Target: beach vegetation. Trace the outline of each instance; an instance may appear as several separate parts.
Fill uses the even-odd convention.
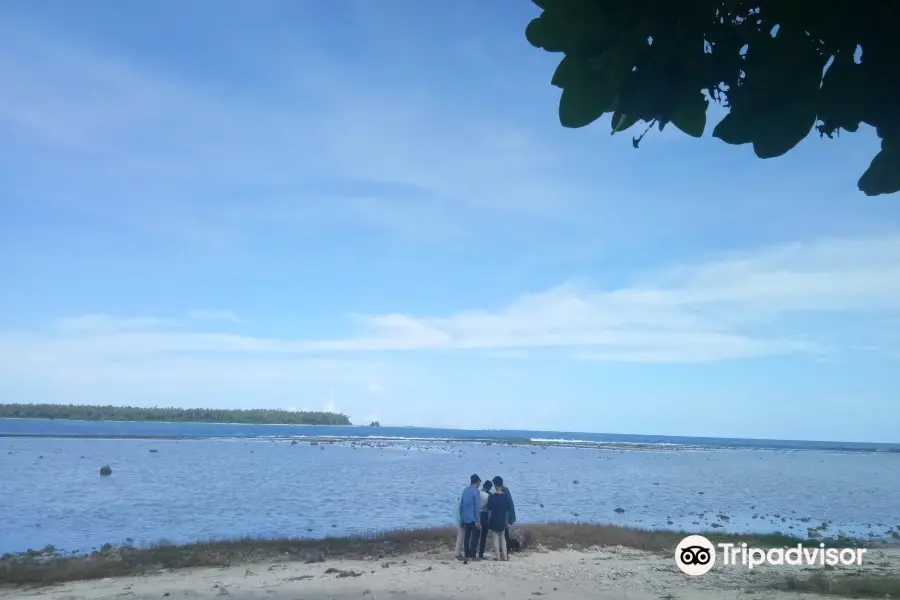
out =
[[[232,409],[120,406],[102,405],[44,404],[0,404],[0,418],[54,419],[96,421],[176,422],[230,423],[249,424],[339,425],[351,425],[348,415],[319,411],[293,411],[278,409]]]
[[[900,576],[892,575],[875,575],[870,573],[860,574],[852,573],[839,575],[834,573],[816,572],[806,576],[793,574],[789,575],[783,580],[773,585],[775,589],[803,594],[826,595],[847,598],[900,598]]]
[[[0,581],[17,585],[41,586],[70,581],[149,574],[160,570],[199,567],[222,567],[263,562],[268,560],[314,562],[337,559],[384,560],[416,553],[450,552],[456,537],[456,529],[448,527],[417,529],[375,530],[348,537],[304,538],[287,537],[277,538],[246,537],[181,544],[164,541],[146,545],[125,544],[120,546],[107,545],[88,554],[62,554],[52,548],[7,555],[0,558]],[[529,524],[518,527],[529,541],[529,548],[548,551],[568,549],[583,550],[602,547],[625,547],[669,555],[688,532],[668,530],[649,530],[605,524],[554,522],[542,524]],[[746,542],[751,546],[764,548],[794,546],[806,540],[780,534],[723,534],[703,532],[712,541]],[[824,540],[826,546],[845,545],[848,541]]]

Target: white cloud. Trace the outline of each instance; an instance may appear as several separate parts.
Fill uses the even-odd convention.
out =
[[[816,328],[805,330],[791,318],[801,316],[812,319],[827,312],[832,320],[843,317],[842,326],[853,329],[855,316],[900,312],[900,236],[873,239],[821,240],[806,244],[781,245],[749,253],[720,258],[704,264],[675,267],[633,285],[609,290],[597,290],[568,284],[543,292],[525,295],[500,310],[471,310],[440,317],[419,317],[399,313],[355,318],[367,331],[356,338],[304,342],[297,347],[319,352],[448,349],[512,349],[516,348],[577,349],[576,356],[593,360],[641,362],[704,362],[783,353],[824,351],[830,341]]]
[[[569,355],[590,360],[642,362],[704,362],[783,353],[823,352],[832,341],[816,327],[806,330],[790,317],[814,318],[824,313],[847,315],[846,327],[853,328],[853,315],[877,315],[900,311],[900,236],[873,239],[829,240],[764,248],[756,252],[727,256],[702,264],[672,267],[631,285],[605,291],[572,284],[524,295],[499,310],[475,309],[437,317],[419,316],[397,313],[369,316],[351,315],[361,333],[344,339],[277,339],[231,333],[191,331],[183,320],[158,318],[116,318],[106,315],[90,315],[58,321],[61,336],[31,341],[84,354],[115,356],[149,356],[162,353],[192,353],[262,355],[290,355],[430,350],[489,350],[518,351],[529,349],[568,351]],[[218,311],[203,315],[239,323],[230,311]]]
[[[393,366],[367,360],[333,360],[335,354],[367,354],[395,351],[477,351],[521,358],[548,356],[598,361],[697,363],[788,353],[818,354],[884,347],[883,338],[875,339],[881,320],[895,324],[900,310],[900,240],[899,236],[878,239],[828,240],[763,248],[757,252],[723,257],[705,263],[664,269],[634,284],[606,290],[571,284],[521,296],[500,309],[474,309],[441,316],[419,316],[400,313],[350,317],[360,333],[346,338],[285,339],[193,329],[191,319],[153,317],[121,318],[100,314],[58,320],[52,331],[0,335],[0,347],[7,378],[42,377],[100,381],[171,382],[190,380],[250,381],[258,378],[274,384],[300,380],[357,382],[374,394],[388,386]]]

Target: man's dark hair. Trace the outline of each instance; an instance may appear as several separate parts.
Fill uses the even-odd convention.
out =
[[[481,483],[481,481],[480,477],[476,474],[472,474],[470,478],[471,484],[477,484]]]
[[[495,476],[492,480],[494,486],[498,487],[502,487],[503,485],[503,481],[502,477],[498,476]]]
[[[483,489],[485,492],[490,491],[493,485],[492,480],[487,480],[489,481],[485,481],[483,485]]]

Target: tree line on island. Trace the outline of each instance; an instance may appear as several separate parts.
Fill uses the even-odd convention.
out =
[[[0,418],[60,419],[66,420],[167,422],[195,422],[218,423],[314,425],[351,425],[348,415],[321,411],[293,411],[277,409],[221,409],[199,408],[113,406],[48,404],[0,404]]]

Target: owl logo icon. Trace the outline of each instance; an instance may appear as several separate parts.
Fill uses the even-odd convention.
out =
[[[702,575],[710,571],[715,564],[715,547],[705,536],[691,535],[681,540],[675,550],[675,561],[678,568],[687,575],[694,576]]]

